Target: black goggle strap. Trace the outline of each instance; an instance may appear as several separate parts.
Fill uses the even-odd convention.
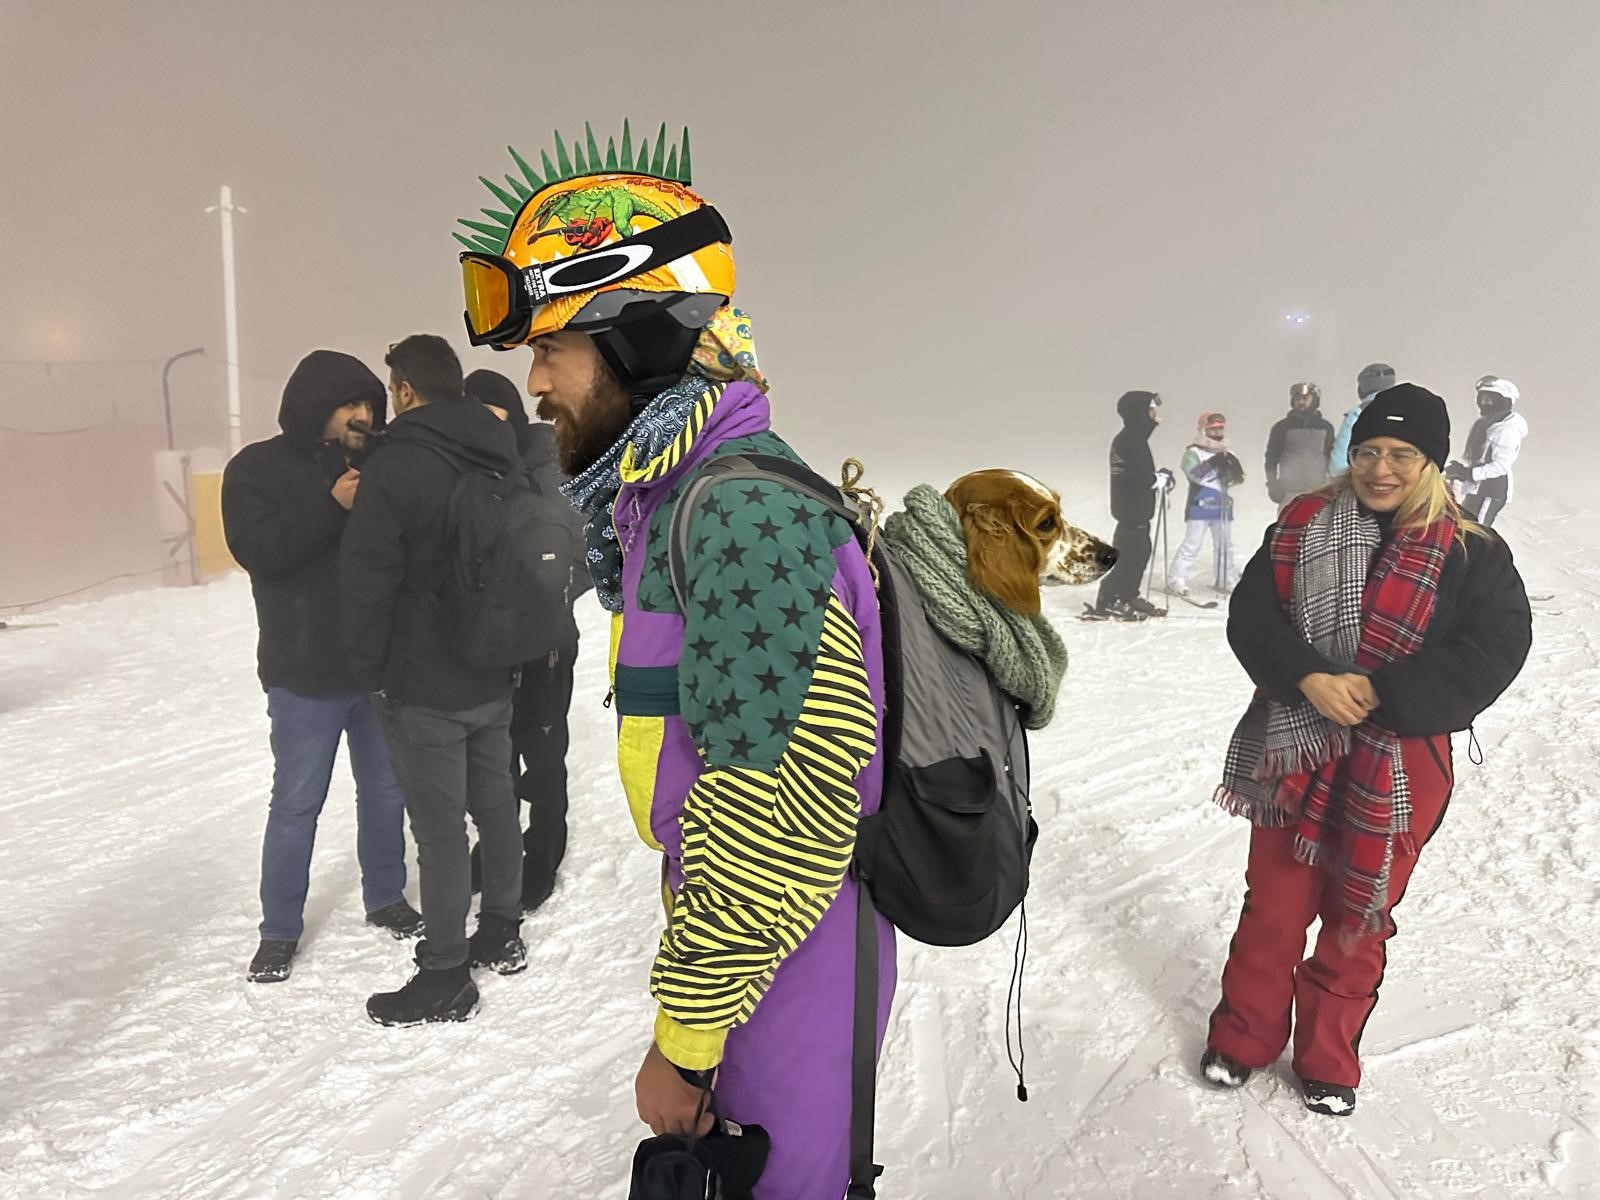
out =
[[[710,245],[732,242],[732,235],[718,211],[707,206],[591,252],[548,263],[539,263],[514,270],[530,305],[539,306],[556,297],[598,289],[653,270]]]

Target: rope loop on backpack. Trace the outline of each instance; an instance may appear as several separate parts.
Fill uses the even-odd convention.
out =
[[[875,589],[881,586],[878,568],[873,555],[879,522],[885,505],[874,489],[860,486],[866,470],[861,461],[853,457],[845,460],[841,468],[840,491],[854,502],[858,513],[857,522],[867,530],[866,555]]]

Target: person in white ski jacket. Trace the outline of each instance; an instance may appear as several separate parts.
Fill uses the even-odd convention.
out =
[[[1196,439],[1186,448],[1180,466],[1190,486],[1185,509],[1186,526],[1184,538],[1169,566],[1169,586],[1176,595],[1189,596],[1189,581],[1194,572],[1207,533],[1212,539],[1215,588],[1225,594],[1230,593],[1243,567],[1234,557],[1231,534],[1234,504],[1229,490],[1243,481],[1243,469],[1226,444],[1226,418],[1222,413],[1208,412],[1199,417]]]
[[[1513,468],[1528,430],[1526,419],[1515,409],[1520,397],[1518,387],[1508,380],[1488,374],[1477,382],[1477,404],[1481,414],[1469,434],[1464,452],[1464,461],[1453,461],[1445,468],[1445,476],[1456,490],[1459,502],[1468,516],[1486,526],[1492,526],[1500,510],[1511,501],[1513,493]]]

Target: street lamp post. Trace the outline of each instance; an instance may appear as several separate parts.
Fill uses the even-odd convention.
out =
[[[229,411],[229,448],[230,456],[238,453],[242,445],[242,424],[239,375],[237,319],[234,264],[233,214],[248,212],[244,207],[233,204],[231,187],[224,185],[220,189],[218,205],[207,207],[206,212],[220,212],[223,277],[227,383]]]
[[[170,397],[170,388],[169,373],[174,364],[185,358],[201,354],[205,351],[202,346],[172,355],[165,363],[162,370],[162,380],[167,448],[170,451],[175,449],[173,425]]]

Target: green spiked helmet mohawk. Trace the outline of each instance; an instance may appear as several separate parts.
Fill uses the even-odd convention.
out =
[[[503,207],[479,209],[487,220],[459,219],[470,234],[454,233],[455,239],[470,250],[503,255],[520,212],[540,192],[557,184],[592,175],[619,173],[644,176],[687,187],[692,185],[690,134],[687,127],[683,130],[681,144],[668,146],[666,123],[661,123],[653,148],[646,136],[635,151],[629,122],[625,120],[620,139],[608,137],[603,155],[590,124],[586,122],[583,144],[574,139],[569,150],[559,131],[554,132],[555,160],[546,151],[540,151],[540,165],[537,169],[513,147],[506,147],[520,174],[505,174],[505,187],[482,175],[479,179]]]

